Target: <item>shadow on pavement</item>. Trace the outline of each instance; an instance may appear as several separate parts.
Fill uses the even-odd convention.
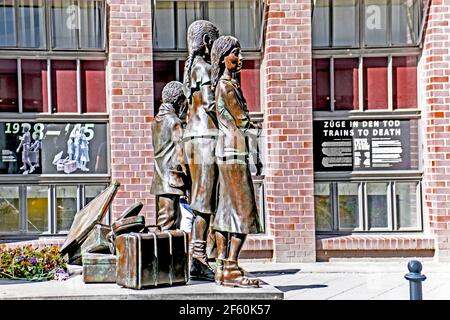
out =
[[[253,275],[258,277],[265,276],[263,277],[276,276],[285,275],[294,274],[298,273],[301,269],[288,269],[284,270],[277,270],[259,271],[254,271],[250,273]]]
[[[326,285],[290,285],[286,286],[275,286],[275,288],[283,292],[294,291],[294,290],[311,289],[322,288],[329,287]]]

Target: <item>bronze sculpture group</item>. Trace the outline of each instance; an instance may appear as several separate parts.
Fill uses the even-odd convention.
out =
[[[155,172],[152,185],[152,193],[157,196],[157,222],[161,230],[173,230],[178,228],[179,220],[179,197],[187,194],[194,216],[192,230],[191,249],[190,278],[214,281],[218,285],[234,287],[259,287],[259,279],[245,277],[243,269],[239,267],[238,259],[247,235],[261,232],[261,228],[249,165],[249,149],[246,131],[261,127],[251,121],[246,102],[236,76],[242,66],[241,48],[238,39],[231,36],[220,36],[217,27],[209,21],[199,20],[192,23],[188,29],[187,40],[189,55],[185,64],[184,83],[172,81],[163,88],[163,102],[152,126],[153,141],[155,156]],[[215,269],[209,265],[207,251],[207,235],[215,237],[216,250]],[[181,129],[186,121],[184,133]]]
[[[157,286],[186,284],[189,279],[213,281],[219,286],[259,288],[259,279],[248,277],[238,263],[238,258],[248,234],[259,233],[261,229],[249,163],[249,146],[247,130],[261,128],[250,120],[246,102],[236,76],[242,67],[242,59],[239,41],[231,36],[219,36],[218,28],[208,21],[200,20],[192,23],[188,30],[188,42],[189,56],[185,65],[184,83],[172,81],[165,85],[162,94],[162,102],[152,124],[152,140],[154,151],[154,174],[150,192],[156,196],[156,225],[146,225],[144,216],[139,214],[144,205],[139,202],[126,209],[110,226],[103,223],[120,183],[115,182],[77,213],[65,242],[60,249],[60,253],[68,255],[70,264],[83,264],[83,279],[85,283],[114,282],[121,286],[134,289]],[[188,199],[193,214],[191,239],[180,229],[181,215],[180,200]],[[211,252],[214,252],[215,267],[210,266]]]

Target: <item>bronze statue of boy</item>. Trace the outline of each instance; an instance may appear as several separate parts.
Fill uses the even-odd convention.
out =
[[[156,196],[157,225],[163,230],[174,230],[179,228],[181,217],[179,200],[185,193],[185,171],[186,173],[182,143],[182,124],[179,118],[179,113],[184,107],[186,103],[186,98],[183,92],[182,83],[175,81],[171,81],[163,88],[162,97],[163,102],[152,124],[152,140],[154,151],[154,166],[155,170],[153,178],[150,192]]]

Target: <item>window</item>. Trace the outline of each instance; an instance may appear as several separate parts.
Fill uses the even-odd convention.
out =
[[[410,109],[414,108],[418,105],[417,96],[417,56],[409,56],[407,57],[393,57],[392,60],[393,96],[393,109]]]
[[[52,47],[56,49],[100,49],[104,48],[104,1],[70,0],[53,0],[51,8],[52,26]]]
[[[18,88],[17,65],[17,60],[0,60],[0,111],[9,112],[17,112],[19,108],[18,99]]]
[[[52,70],[52,112],[71,112],[76,113],[78,109],[77,96],[77,66],[76,61],[60,60],[53,61],[51,66]]]
[[[350,111],[381,110],[418,109],[417,84],[417,55],[409,55],[407,56],[392,56],[349,58],[338,56],[331,58],[313,58],[313,111]],[[362,93],[362,102],[363,108],[360,108],[360,97]]]
[[[329,110],[330,106],[331,95],[330,88],[330,59],[313,59],[313,105],[315,111],[324,110]]]
[[[36,60],[30,59],[0,60],[0,112],[49,112],[50,99],[49,92],[51,92],[51,112],[56,113],[76,113],[80,112],[85,113],[106,113],[106,87],[105,60]],[[18,92],[18,65],[21,65],[21,92]],[[49,69],[51,72],[50,91],[48,85],[48,74]]]
[[[420,203],[420,181],[402,181],[385,181],[375,182],[369,181],[349,182],[345,181],[325,182],[316,182],[314,187],[316,230],[320,232],[331,233],[393,231],[420,231],[422,227],[421,222]]]
[[[388,65],[387,58],[383,57],[379,57],[375,58],[363,58],[364,84],[363,92],[364,96],[364,109],[372,110],[375,109],[388,109]],[[416,94],[416,92],[412,92],[411,94]]]
[[[81,61],[81,84],[83,113],[98,112],[106,112],[106,89],[105,66],[105,61],[99,60],[101,61]]]
[[[20,223],[19,200],[19,187],[0,186],[0,232],[7,233],[20,231]]]
[[[234,35],[240,40],[241,44],[244,49],[259,49],[260,45],[263,5],[261,1],[257,0],[237,0],[235,1],[156,1],[154,5],[154,38],[153,38],[155,50],[161,49],[186,50],[186,35],[189,25],[196,20],[206,19],[212,22],[218,27],[221,35],[229,34]]]
[[[18,47],[29,48],[43,48],[46,46],[45,41],[45,13],[44,0],[18,0],[18,11],[17,9],[19,25],[18,23]]]
[[[16,23],[15,18],[15,13],[14,0],[4,0],[0,6],[0,19],[3,23],[0,24],[0,47],[14,47],[16,44],[16,36],[15,27]]]
[[[48,186],[26,186],[27,202],[27,216],[28,232],[35,232],[39,233],[48,232],[48,214],[49,210],[48,191],[49,190]]]
[[[69,231],[75,215],[79,210],[77,202],[78,196],[78,186],[56,186],[56,210],[57,224],[56,228],[57,232],[62,231]]]
[[[0,236],[18,237],[18,232],[25,234],[50,234],[67,233],[70,229],[75,215],[78,211],[102,192],[108,186],[104,184],[68,185],[57,186],[53,185],[33,185],[22,185],[0,186]]]
[[[85,185],[84,189],[85,195],[84,199],[85,199],[83,207],[93,200],[96,197],[108,186],[102,185]]]
[[[1,2],[0,7],[0,47],[11,49],[49,49],[46,42],[49,37],[51,41],[51,48],[59,50],[105,50],[105,25],[106,1],[101,0],[7,0]],[[49,21],[50,28],[47,28],[47,21]]]
[[[316,226],[316,230],[321,231],[329,231],[333,230],[333,221],[331,203],[331,194],[330,183],[315,183],[314,188],[315,212]]]
[[[337,192],[338,196],[339,226],[340,229],[355,229],[360,227],[359,214],[359,185],[356,183],[347,183],[343,182],[337,184],[338,190]]]
[[[358,44],[358,32],[359,30],[357,22],[357,0],[343,0],[339,1],[333,1],[332,8],[332,15],[333,19],[332,32],[333,36],[332,40],[333,46],[340,47],[356,47]]]
[[[312,19],[313,48],[363,48],[413,46],[417,45],[420,24],[422,17],[422,0],[367,0],[363,1],[357,0],[341,0],[337,1],[327,0],[315,0],[313,4]]]
[[[48,79],[47,68],[47,60],[21,60],[22,68],[22,79],[23,111],[26,112],[48,112],[48,87],[47,83]]]
[[[359,62],[357,58],[340,58],[338,59],[334,59],[334,110],[359,110]]]

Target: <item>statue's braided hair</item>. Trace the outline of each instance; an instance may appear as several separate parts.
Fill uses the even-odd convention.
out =
[[[219,31],[217,27],[212,23],[208,21],[204,20],[197,20],[192,23],[189,27],[187,33],[187,41],[189,53],[188,57],[185,63],[184,74],[184,85],[186,89],[190,90],[190,75],[192,67],[195,57],[201,53],[205,49],[205,45],[203,41],[204,35],[207,35],[214,42],[219,36]],[[186,96],[189,92],[185,92]]]
[[[183,86],[181,82],[175,81],[171,81],[164,86],[162,93],[162,97],[163,103],[175,104],[180,96],[184,94],[183,91]]]
[[[230,36],[220,36],[214,43],[211,52],[211,63],[212,67],[211,72],[211,78],[213,90],[216,86],[220,77],[224,73],[225,65],[221,63],[226,56],[230,54],[234,47],[240,47],[240,44],[237,38]]]

